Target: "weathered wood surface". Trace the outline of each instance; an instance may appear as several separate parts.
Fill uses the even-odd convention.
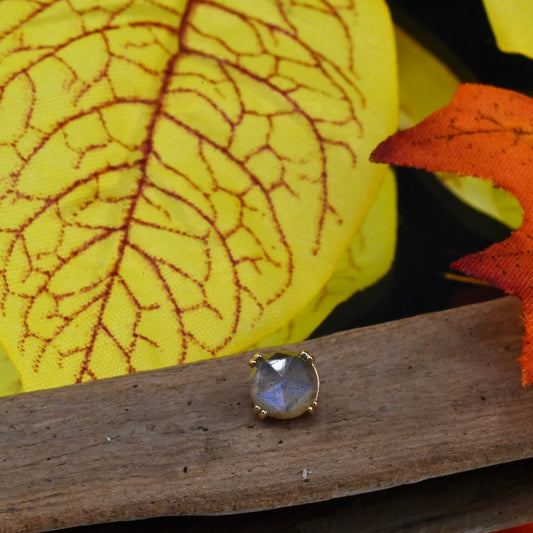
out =
[[[533,521],[533,460],[526,460],[428,480],[412,485],[404,485],[375,493],[367,493],[348,499],[332,515],[300,521],[299,530],[303,533],[327,533],[353,531],[360,533],[486,533]],[[266,529],[255,533],[268,533]]]
[[[521,388],[518,363],[522,333],[519,302],[511,297],[486,303],[346,332],[300,344],[318,357],[321,380],[320,408],[315,416],[288,421],[259,421],[254,418],[247,395],[248,354],[48,391],[0,399],[0,531],[37,531],[85,524],[166,515],[231,513],[280,507],[373,491],[533,456],[533,390]]]
[[[166,533],[170,532],[191,533],[218,531],[236,533],[271,533],[275,531],[306,533],[337,533],[342,532],[375,533],[475,533],[492,532],[521,523],[533,522],[533,458],[460,473],[378,491],[306,505],[281,508],[269,511],[232,515],[167,517],[131,522],[116,522],[85,527],[82,533]]]

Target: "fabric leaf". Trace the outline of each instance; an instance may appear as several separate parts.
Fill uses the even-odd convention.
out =
[[[519,53],[533,59],[533,36],[531,32],[531,24],[533,20],[533,3],[529,0],[483,0],[484,5],[499,48],[504,52],[515,53]]]
[[[489,282],[511,294],[515,294],[522,299],[526,325],[526,331],[521,359],[523,384],[533,384],[533,278],[530,274],[533,270],[533,99],[515,92],[498,88],[473,84],[465,84],[460,87],[449,105],[436,112],[413,128],[397,133],[379,145],[372,155],[372,161],[399,165],[421,167],[433,172],[442,171],[464,174],[490,179],[516,196],[525,212],[522,226],[503,242],[495,244],[481,252],[470,255],[455,262],[452,266],[468,274]]]
[[[277,332],[261,340],[257,348],[280,345],[302,341],[310,335],[339,303],[343,302],[355,293],[372,285],[389,271],[395,255],[397,221],[396,198],[396,183],[393,171],[388,169],[377,197],[360,228],[342,259],[338,263],[332,276],[315,297],[298,315]]]
[[[22,384],[19,376],[14,366],[7,355],[4,349],[0,345],[0,397],[16,394],[23,392]]]
[[[410,128],[435,111],[449,102],[461,82],[448,67],[399,27],[395,27],[398,61],[400,112],[399,129]],[[516,198],[503,189],[494,187],[491,182],[467,176],[458,177],[454,174],[443,172],[434,173],[443,185],[464,203],[490,216],[512,228],[518,228],[522,221],[522,210]]]
[[[367,162],[372,147],[395,128],[397,103],[391,21],[384,2],[375,0],[310,2],[222,0],[120,0],[109,4],[53,1],[4,3],[0,8],[0,336],[28,391],[235,353],[281,327],[301,310],[326,282],[377,195],[384,171]]]

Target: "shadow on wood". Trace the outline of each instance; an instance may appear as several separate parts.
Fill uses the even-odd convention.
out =
[[[491,532],[523,522],[533,521],[533,460],[523,460],[433,479],[374,492],[317,503],[262,512],[254,512],[236,515],[167,517],[133,522],[110,523],[68,530],[68,533],[164,533],[176,531],[183,533],[207,532],[256,533],[270,533],[278,530],[287,533],[333,533],[355,531],[359,533],[472,533]]]

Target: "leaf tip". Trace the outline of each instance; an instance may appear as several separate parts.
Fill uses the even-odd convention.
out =
[[[376,163],[388,163],[392,155],[392,149],[391,145],[390,140],[392,136],[390,136],[380,143],[373,151],[370,156],[370,161]]]

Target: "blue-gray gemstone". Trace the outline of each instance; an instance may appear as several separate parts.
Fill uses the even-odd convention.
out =
[[[269,417],[284,419],[293,418],[302,414],[316,401],[318,393],[318,377],[315,367],[311,362],[299,357],[297,353],[285,351],[278,351],[258,359],[255,367],[252,372],[250,382],[250,392],[253,403],[267,412]]]

